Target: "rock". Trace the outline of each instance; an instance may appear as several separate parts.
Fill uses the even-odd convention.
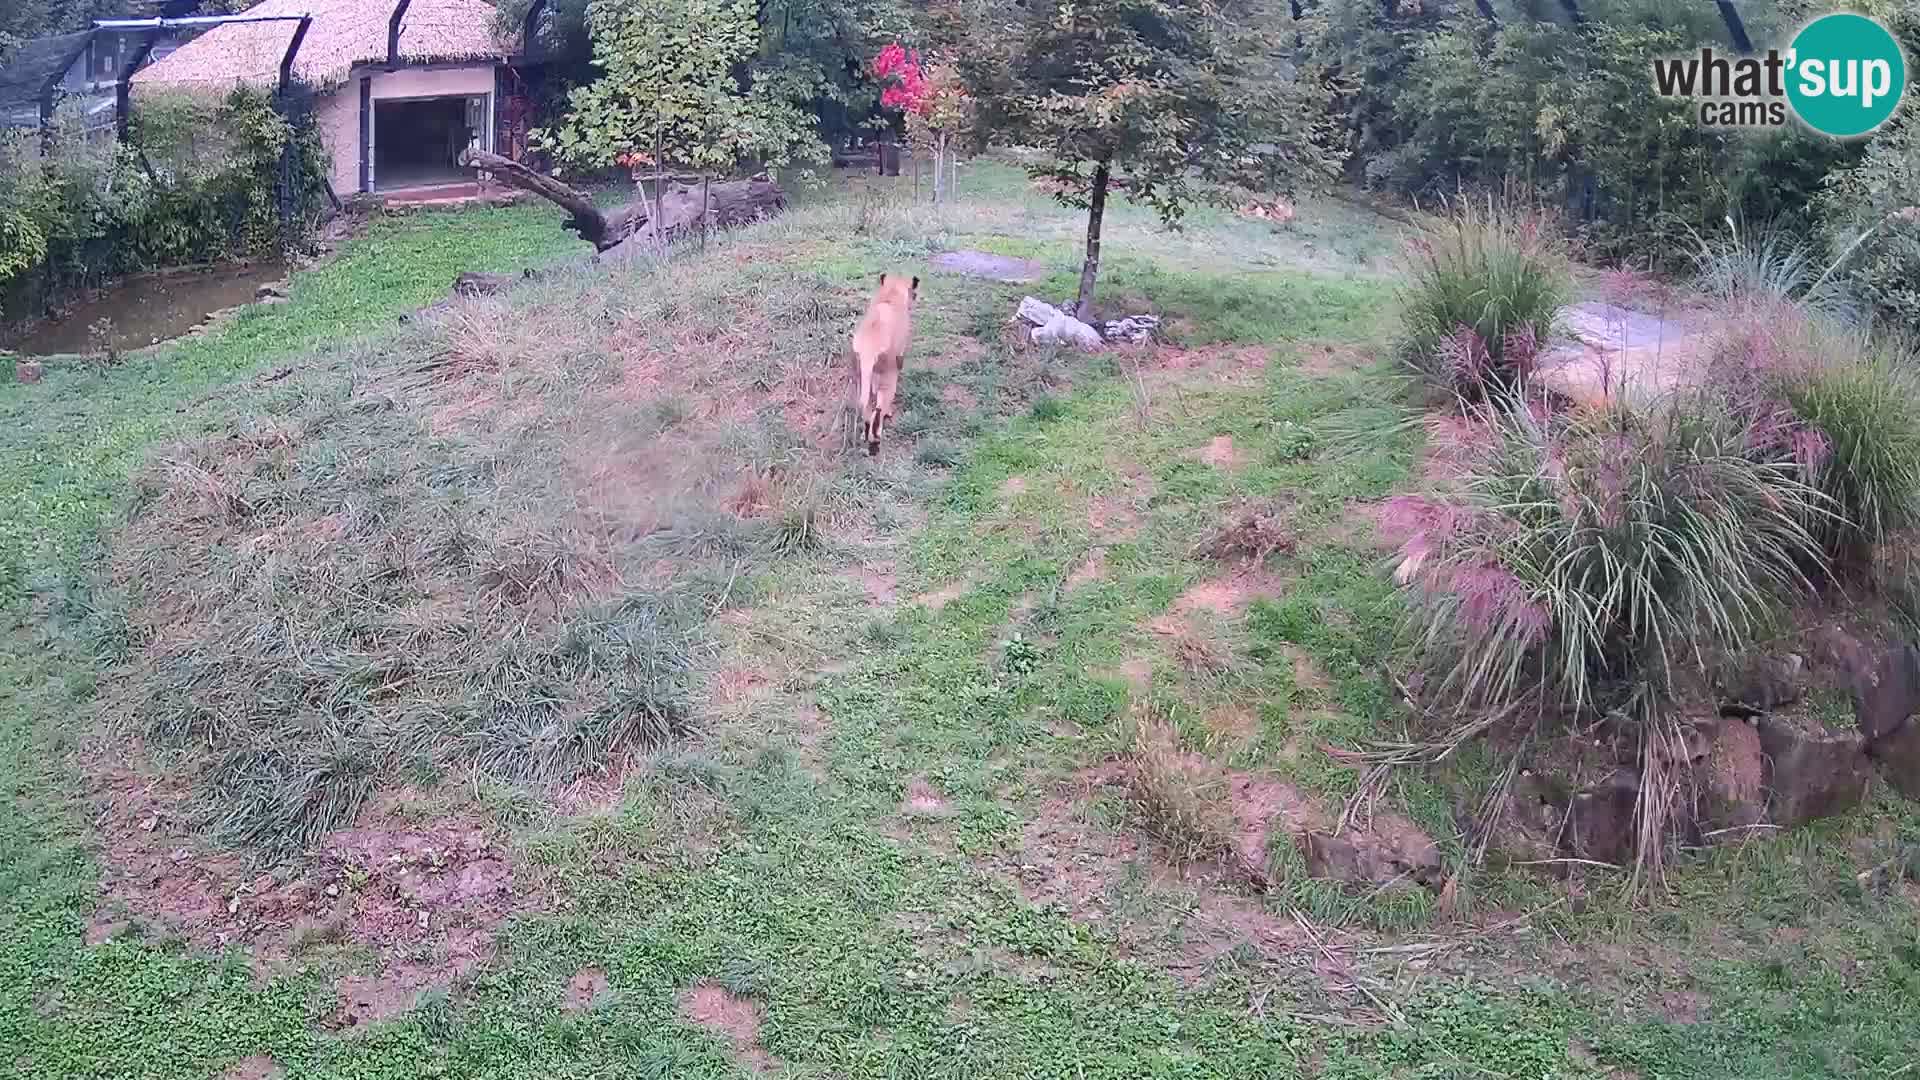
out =
[[[1738,840],[1745,831],[1740,827],[1761,824],[1766,820],[1767,801],[1766,794],[1765,758],[1759,734],[1754,725],[1744,720],[1732,719],[1701,727],[1706,738],[1703,759],[1698,763],[1700,787],[1700,821],[1703,831],[1734,830],[1725,839]]]
[[[1763,717],[1758,721],[1758,736],[1769,765],[1767,782],[1769,819],[1778,826],[1791,827],[1849,811],[1864,802],[1872,776],[1872,764],[1865,751],[1865,740],[1858,734],[1805,729],[1781,718]]]
[[[1804,681],[1805,661],[1801,655],[1789,653],[1748,657],[1728,665],[1720,672],[1717,682],[1723,705],[1741,707],[1747,710],[1769,712],[1800,700],[1805,691]]]
[[[1906,798],[1920,801],[1920,722],[1909,721],[1898,730],[1875,741],[1871,747],[1871,755],[1877,761],[1888,782]]]
[[[1409,881],[1432,888],[1442,884],[1442,862],[1438,845],[1410,822],[1389,813],[1376,816],[1374,829],[1338,835],[1309,831],[1295,837],[1313,877],[1335,880],[1347,885],[1380,886]]]
[[[1577,858],[1624,866],[1632,860],[1635,847],[1634,811],[1639,789],[1639,774],[1634,768],[1620,767],[1603,783],[1576,794],[1569,805],[1562,842],[1568,853]]]
[[[1157,316],[1149,315],[1135,315],[1121,320],[1105,322],[1101,328],[1102,336],[1109,341],[1123,341],[1131,343],[1144,343],[1153,337],[1161,322]]]
[[[1065,313],[1059,313],[1049,323],[1031,330],[1031,340],[1036,343],[1060,343],[1073,345],[1083,349],[1097,349],[1103,344],[1099,332],[1087,324]]]
[[[25,358],[15,360],[15,376],[17,381],[22,384],[34,384],[40,382],[44,374],[44,364],[39,361]]]
[[[260,285],[256,291],[256,300],[265,301],[283,301],[289,299],[286,282],[276,282]]]
[[[1037,327],[1044,327],[1064,314],[1060,309],[1028,295],[1022,299],[1016,313],[1017,317]]]
[[[1920,651],[1911,645],[1903,644],[1876,653],[1865,652],[1857,658],[1852,670],[1853,683],[1852,690],[1858,727],[1868,741],[1873,742],[1901,731],[1916,712],[1920,712]]]
[[[1489,825],[1488,852],[1495,861],[1509,863],[1543,863],[1559,854],[1556,842],[1564,812],[1565,792],[1556,797],[1556,787],[1532,768],[1522,769],[1515,777],[1513,786],[1500,818]]]
[[[1556,343],[1540,355],[1534,382],[1581,405],[1596,406],[1619,400],[1647,404],[1672,397],[1674,391],[1700,384],[1707,365],[1706,336],[1699,327],[1657,315],[1603,303],[1591,302],[1570,305],[1563,314],[1563,322],[1572,338]]]

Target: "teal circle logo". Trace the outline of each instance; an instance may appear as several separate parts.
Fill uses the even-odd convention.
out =
[[[1903,51],[1892,33],[1876,20],[1858,14],[1838,13],[1821,17],[1804,26],[1790,45],[1786,93],[1793,109],[1802,121],[1819,133],[1842,138],[1868,134],[1890,118],[1906,90],[1907,70]]]

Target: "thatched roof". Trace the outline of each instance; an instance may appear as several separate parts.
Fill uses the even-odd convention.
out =
[[[249,15],[312,15],[312,24],[293,65],[294,79],[322,90],[344,83],[354,65],[387,61],[388,25],[396,0],[265,0],[246,10]],[[272,83],[297,23],[238,23],[214,27],[133,76],[135,87],[229,87],[238,83]],[[401,22],[400,59],[412,63],[500,60],[514,51],[515,41],[495,36],[496,10],[487,0],[412,0]]]

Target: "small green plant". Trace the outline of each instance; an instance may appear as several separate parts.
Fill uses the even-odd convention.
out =
[[[1446,391],[1476,401],[1515,385],[1530,369],[1558,329],[1560,313],[1572,294],[1569,262],[1546,221],[1536,212],[1491,196],[1485,200],[1461,199],[1438,225],[1425,230],[1411,242],[1406,262],[1408,281],[1399,294],[1404,330],[1402,356],[1427,381]]]
[[[1065,414],[1065,406],[1059,399],[1051,395],[1043,395],[1034,401],[1031,410],[1031,415],[1037,420],[1043,423],[1050,422],[1058,419]]]
[[[1280,423],[1275,430],[1272,443],[1274,455],[1280,462],[1288,463],[1306,460],[1312,456],[1318,445],[1318,439],[1311,427],[1288,420]]]
[[[1018,676],[1026,676],[1035,672],[1039,667],[1042,656],[1040,649],[1033,643],[1024,639],[1020,633],[1016,632],[1002,644],[1002,648],[1005,667],[1008,673]]]

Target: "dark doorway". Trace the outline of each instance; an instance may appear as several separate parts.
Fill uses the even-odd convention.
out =
[[[458,156],[476,134],[467,124],[470,113],[469,97],[448,97],[375,102],[374,145],[374,186],[378,191],[469,181],[472,175],[458,166]]]

